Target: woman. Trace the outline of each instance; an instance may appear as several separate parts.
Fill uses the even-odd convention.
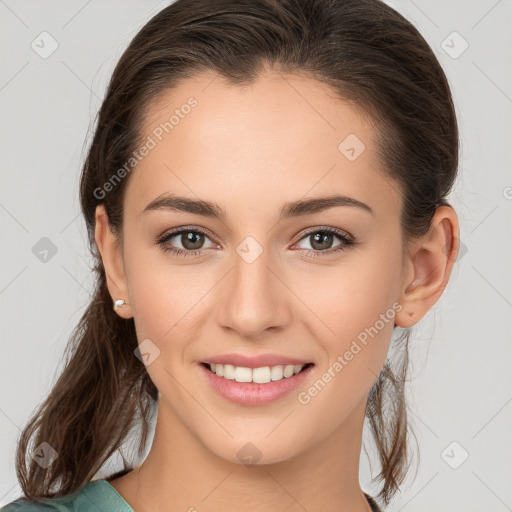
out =
[[[388,504],[404,479],[411,461],[404,389],[409,331],[437,302],[448,282],[459,245],[458,217],[446,201],[458,169],[458,129],[446,76],[425,40],[405,18],[378,0],[234,0],[216,1],[178,0],[150,19],[126,49],[112,76],[81,177],[80,198],[92,252],[97,261],[94,297],[73,334],[69,360],[54,388],[24,430],[17,451],[17,474],[25,495],[2,510],[101,510],[122,511],[177,510],[224,511],[331,510],[370,511]],[[159,408],[151,451],[139,466],[130,465],[105,479],[94,478],[107,459],[125,443],[132,427],[142,426],[138,455],[143,453],[153,404]],[[359,462],[365,417],[369,424],[381,463],[381,492],[373,498],[360,488]],[[401,356],[387,359],[393,337]]]

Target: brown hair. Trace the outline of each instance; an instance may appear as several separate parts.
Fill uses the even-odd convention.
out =
[[[438,205],[445,204],[456,175],[458,163],[458,127],[448,81],[432,50],[414,26],[401,15],[378,0],[177,0],[153,17],[137,34],[116,65],[103,101],[81,176],[80,200],[87,227],[90,249],[95,259],[96,282],[93,297],[69,340],[63,371],[48,396],[29,421],[20,438],[16,456],[18,478],[27,499],[65,495],[73,492],[92,479],[109,457],[123,444],[130,429],[139,422],[142,427],[138,455],[142,454],[148,432],[150,409],[159,395],[142,362],[133,354],[138,345],[133,319],[123,320],[113,311],[102,262],[94,242],[95,208],[104,203],[113,232],[122,233],[123,197],[129,175],[104,195],[97,192],[126,162],[138,144],[145,113],[156,96],[199,71],[213,71],[233,85],[251,83],[267,63],[279,71],[308,75],[332,87],[338,96],[364,111],[379,128],[378,152],[389,175],[400,187],[404,198],[401,220],[404,239],[426,233]],[[366,413],[380,459],[382,488],[378,497],[387,505],[403,481],[408,469],[408,425],[404,388],[407,366],[407,334],[401,368],[394,373],[388,360],[369,394]],[[34,448],[46,441],[59,453],[56,459],[46,470],[27,456],[30,438],[35,434]]]

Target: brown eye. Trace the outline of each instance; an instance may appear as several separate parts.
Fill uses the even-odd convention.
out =
[[[310,247],[300,247],[312,253],[325,253],[330,254],[349,247],[350,246],[355,245],[355,241],[348,233],[332,228],[324,228],[311,231],[304,236],[299,243],[308,240]],[[339,243],[334,243],[335,239],[339,239]]]
[[[204,242],[205,236],[201,233],[190,231],[182,232],[181,236],[180,241],[185,249],[192,250],[196,250],[201,248]]]
[[[206,233],[196,229],[180,229],[162,236],[158,241],[158,243],[164,251],[174,253],[181,256],[197,256],[202,250],[214,247],[214,244],[210,241],[210,245],[205,246],[205,241],[210,240],[210,239]]]
[[[326,250],[330,248],[333,242],[334,237],[335,236],[329,233],[320,232],[310,235],[311,245],[313,249],[318,250]]]

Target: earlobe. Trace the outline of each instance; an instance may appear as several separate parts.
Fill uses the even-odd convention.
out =
[[[455,212],[450,206],[442,206],[437,209],[428,232],[411,243],[409,249],[408,262],[412,267],[412,280],[409,273],[408,278],[403,284],[403,290],[400,302],[404,308],[396,316],[396,324],[402,327],[410,327],[422,319],[440,297],[447,285],[459,248],[459,229],[458,220]]]
[[[127,282],[123,258],[122,249],[119,241],[112,231],[109,223],[107,214],[103,204],[97,206],[95,214],[95,241],[101,256],[106,275],[107,285],[114,307],[115,301],[123,299],[123,307],[114,308],[117,314],[123,318],[132,318],[129,302]]]

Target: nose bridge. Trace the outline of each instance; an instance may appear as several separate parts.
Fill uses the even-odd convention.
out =
[[[236,247],[233,256],[233,269],[221,309],[221,322],[225,327],[229,327],[239,332],[241,336],[252,337],[269,328],[282,326],[288,319],[285,297],[281,297],[278,281],[274,275],[275,270],[271,268],[273,259],[269,251],[265,248],[252,236],[248,236]]]

